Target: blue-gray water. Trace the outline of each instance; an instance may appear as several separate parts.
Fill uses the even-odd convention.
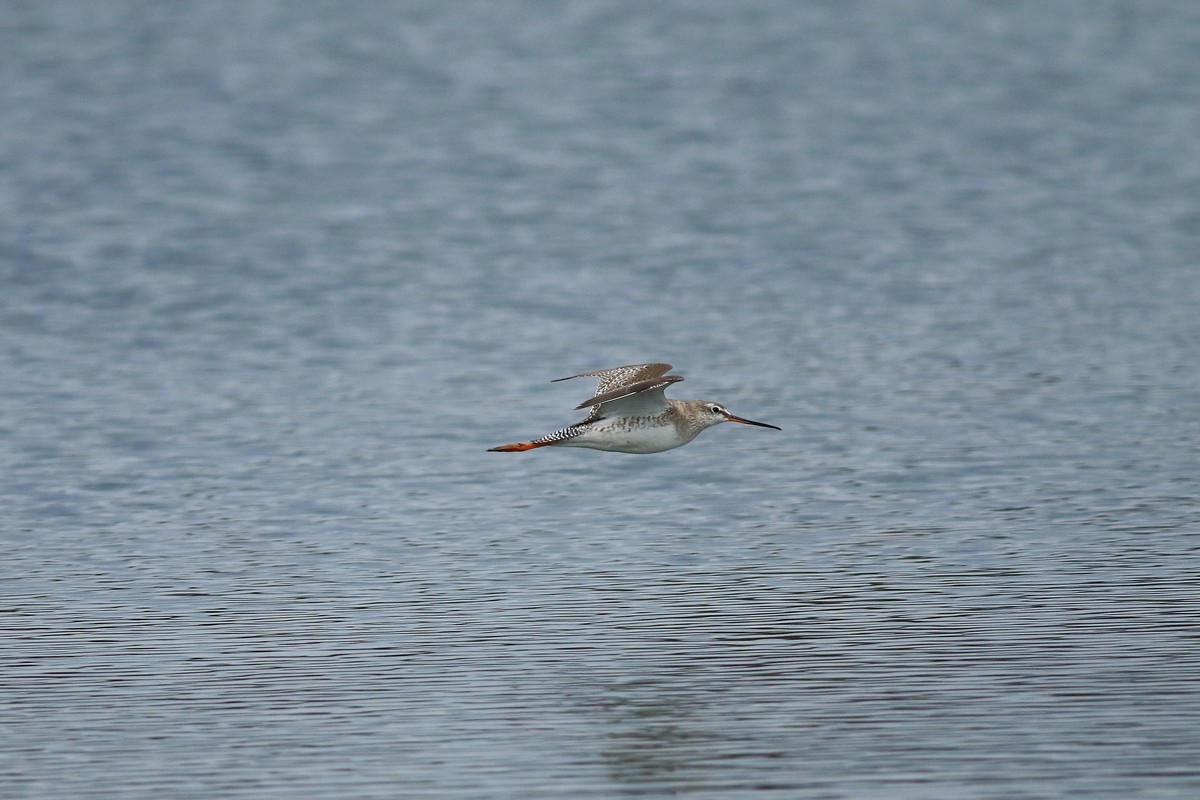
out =
[[[0,795],[9,798],[1047,798],[1195,798],[1200,787],[1200,6],[1186,2],[474,2],[52,2],[6,2],[0,20],[0,627]],[[669,360],[688,377],[671,394],[713,399],[783,432],[724,425],[677,451],[646,457],[566,449],[502,455],[484,450],[572,423],[591,385],[551,378],[641,360]]]

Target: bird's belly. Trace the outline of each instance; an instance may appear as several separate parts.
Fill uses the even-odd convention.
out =
[[[562,443],[567,446],[583,447],[597,450],[638,454],[646,454],[660,452],[681,446],[689,441],[691,437],[681,438],[678,430],[674,424],[642,426],[629,424],[618,424],[596,428]]]

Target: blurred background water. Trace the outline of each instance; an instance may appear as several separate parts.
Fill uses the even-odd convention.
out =
[[[1195,797],[1200,787],[1200,7],[1186,2],[600,2],[12,2],[0,13],[0,501],[2,609],[0,794],[10,798],[575,797],[794,798]],[[683,449],[648,457],[562,449],[509,455],[485,449],[568,425],[591,386],[547,382],[582,370],[664,359],[688,376],[672,395],[711,398],[784,432],[723,425]]]

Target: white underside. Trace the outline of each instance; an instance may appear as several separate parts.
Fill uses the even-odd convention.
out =
[[[688,443],[695,435],[681,439],[677,428],[671,424],[648,427],[632,427],[626,430],[619,427],[593,429],[555,444],[556,446],[573,447],[580,447],[605,451],[644,454],[660,452],[676,448]]]

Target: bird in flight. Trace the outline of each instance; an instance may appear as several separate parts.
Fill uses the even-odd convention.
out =
[[[672,384],[683,380],[683,376],[666,374],[673,368],[668,363],[652,363],[625,366],[573,375],[552,382],[591,376],[599,380],[595,396],[578,405],[576,410],[591,406],[588,416],[580,422],[530,441],[501,445],[488,450],[495,452],[519,452],[550,446],[587,448],[606,451],[642,454],[661,452],[686,445],[705,429],[724,422],[735,422],[748,425],[782,430],[776,426],[731,415],[721,404],[705,400],[674,400],[665,397],[665,389]]]

